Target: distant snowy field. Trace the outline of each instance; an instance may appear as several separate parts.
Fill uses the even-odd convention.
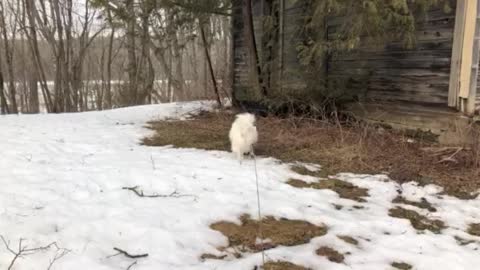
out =
[[[235,221],[244,213],[257,217],[254,165],[251,160],[239,164],[231,153],[166,147],[147,147],[139,144],[139,140],[151,132],[143,127],[148,120],[170,118],[183,118],[190,112],[211,108],[212,102],[192,102],[143,106],[98,112],[52,115],[12,115],[0,117],[0,234],[15,251],[21,238],[28,248],[45,246],[55,241],[60,251],[56,247],[19,257],[12,268],[18,270],[47,270],[52,259],[64,249],[71,251],[54,263],[51,269],[85,270],[110,270],[127,269],[133,262],[138,261],[131,269],[142,270],[185,269],[207,269],[250,270],[261,263],[261,254],[246,254],[239,259],[201,261],[200,256],[205,253],[221,254],[216,248],[227,244],[227,239],[220,233],[209,228],[209,224],[222,220]],[[368,201],[361,203],[341,198],[330,190],[298,189],[284,183],[292,177],[309,181],[309,177],[299,175],[291,171],[288,164],[283,164],[271,158],[261,158],[257,161],[264,215],[272,215],[279,218],[298,219],[329,227],[327,235],[315,238],[307,244],[291,247],[279,247],[266,251],[268,260],[283,260],[314,269],[330,269],[380,270],[391,269],[390,264],[395,261],[411,264],[414,269],[477,270],[480,264],[480,238],[466,233],[468,224],[480,222],[480,199],[463,201],[447,196],[439,196],[440,188],[433,186],[420,187],[411,182],[401,186],[382,176],[343,174],[336,177],[369,190]],[[448,227],[440,235],[426,231],[419,234],[407,220],[388,217],[388,210],[396,205],[391,202],[400,188],[407,199],[417,201],[424,197],[438,209],[433,213],[411,206],[405,206],[431,218],[443,220]],[[344,263],[335,263],[315,254],[315,250],[321,246],[332,247],[346,255]],[[176,198],[141,198],[121,187],[138,186],[149,193],[168,194],[175,192],[188,196]],[[0,269],[6,269],[14,257],[0,241]],[[116,254],[114,246],[135,254],[149,253],[147,258],[133,260]],[[358,246],[347,244],[335,235],[349,235],[360,241]],[[469,240],[468,244],[460,245],[454,236]],[[342,210],[336,210],[334,204],[343,206]],[[355,205],[362,205],[363,209],[354,209]]]

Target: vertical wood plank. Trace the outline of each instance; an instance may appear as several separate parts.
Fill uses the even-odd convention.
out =
[[[474,37],[472,47],[472,62],[470,82],[469,86],[470,88],[467,105],[467,114],[472,115],[476,113],[477,107],[476,109],[478,90],[477,86],[478,80],[479,67],[480,55],[480,0],[473,0],[476,5],[474,20],[474,24],[475,28],[474,33]]]
[[[454,36],[452,52],[450,76],[448,105],[451,107],[457,107],[458,103],[459,85],[461,69],[461,62],[463,43],[464,30],[465,26],[466,4],[466,0],[457,0],[456,14],[455,21]]]
[[[478,0],[470,0],[466,2],[465,25],[463,41],[460,72],[460,82],[459,97],[466,99],[468,99],[470,95],[470,85],[472,72],[473,58],[473,48],[476,25],[477,5]]]

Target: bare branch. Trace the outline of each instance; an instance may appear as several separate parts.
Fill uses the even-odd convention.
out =
[[[113,248],[113,249],[121,254],[122,254],[128,258],[133,259],[144,258],[149,256],[149,254],[147,253],[143,254],[139,254],[137,255],[128,253],[128,252],[116,247]]]
[[[183,194],[178,193],[175,189],[171,194],[155,194],[157,193],[150,194],[146,194],[142,191],[144,190],[139,189],[139,186],[135,186],[133,187],[122,187],[123,190],[128,190],[134,192],[138,197],[149,198],[171,198],[190,197],[196,197],[195,195]]]
[[[47,269],[47,270],[51,270],[55,262],[56,262],[62,258],[67,255],[71,252],[71,250],[60,248],[62,249],[58,249],[57,252],[52,260],[50,260],[50,263]]]
[[[23,257],[24,256],[30,255],[39,252],[48,250],[53,246],[57,248],[57,250],[62,250],[57,246],[56,242],[53,242],[45,246],[32,248],[28,248],[28,246],[24,246],[23,243],[24,239],[20,238],[18,243],[18,247],[17,250],[13,250],[10,246],[10,243],[1,235],[0,234],[0,238],[8,251],[14,256],[9,265],[7,269],[7,270],[11,270],[18,259]],[[67,254],[64,254],[59,258],[55,260],[53,261],[55,261]]]
[[[137,261],[134,262],[128,266],[126,270],[128,270],[132,269],[133,266],[137,264]]]

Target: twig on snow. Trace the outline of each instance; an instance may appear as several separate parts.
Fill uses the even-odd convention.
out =
[[[126,270],[130,270],[133,266],[137,264],[137,261],[135,261],[129,265]]]
[[[9,265],[7,269],[7,270],[11,270],[18,259],[23,257],[24,256],[30,255],[36,253],[36,252],[45,251],[49,249],[53,246],[54,246],[58,249],[56,250],[61,250],[57,245],[55,241],[45,246],[32,248],[28,248],[28,247],[23,245],[23,243],[24,239],[20,238],[19,241],[17,249],[18,250],[14,250],[10,247],[10,243],[1,235],[0,234],[0,238],[8,251],[14,256]],[[55,261],[59,259],[58,257],[57,259],[53,261]],[[62,257],[66,255],[65,253]],[[50,264],[53,265],[53,263]]]
[[[144,258],[149,256],[149,254],[148,253],[135,255],[133,254],[131,254],[119,248],[115,247],[113,249],[121,254],[122,254],[128,258],[133,259]]]
[[[50,263],[47,269],[47,270],[51,270],[52,267],[55,263],[56,262],[62,258],[67,255],[72,251],[67,249],[62,248],[60,249],[58,249],[57,252],[52,260],[50,260]]]
[[[155,194],[157,193],[150,194],[146,194],[142,191],[144,190],[139,189],[139,186],[135,186],[133,187],[122,187],[123,190],[128,190],[134,192],[138,197],[151,198],[171,198],[190,197],[196,197],[195,195],[183,194],[178,193],[175,189],[171,194]]]

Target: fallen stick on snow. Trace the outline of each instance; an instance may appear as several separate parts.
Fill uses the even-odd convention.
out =
[[[196,198],[198,196],[193,195],[183,194],[178,193],[175,189],[172,193],[168,194],[155,194],[157,193],[151,194],[146,194],[142,191],[144,190],[139,189],[139,186],[136,186],[132,187],[122,187],[123,190],[128,190],[134,192],[138,197],[151,198],[173,198],[188,197],[192,197]]]
[[[70,252],[70,250],[64,249],[57,246],[56,242],[53,242],[45,246],[37,247],[33,248],[29,248],[25,245],[24,247],[23,242],[26,239],[19,239],[17,250],[13,250],[10,246],[10,242],[5,239],[1,234],[0,238],[3,243],[8,251],[14,256],[9,265],[7,270],[13,269],[15,263],[18,259],[28,255],[31,255],[40,252],[46,251],[53,247],[57,248],[57,252],[62,252],[56,254],[54,258],[50,262],[48,269],[51,269],[54,263],[66,255]]]
[[[113,249],[118,252],[120,253],[118,254],[122,254],[128,258],[135,259],[148,257],[149,255],[148,253],[136,255],[133,255],[119,248],[115,247]]]
[[[134,261],[133,263],[128,266],[126,270],[128,270],[132,269],[133,266],[137,264],[137,261]]]

